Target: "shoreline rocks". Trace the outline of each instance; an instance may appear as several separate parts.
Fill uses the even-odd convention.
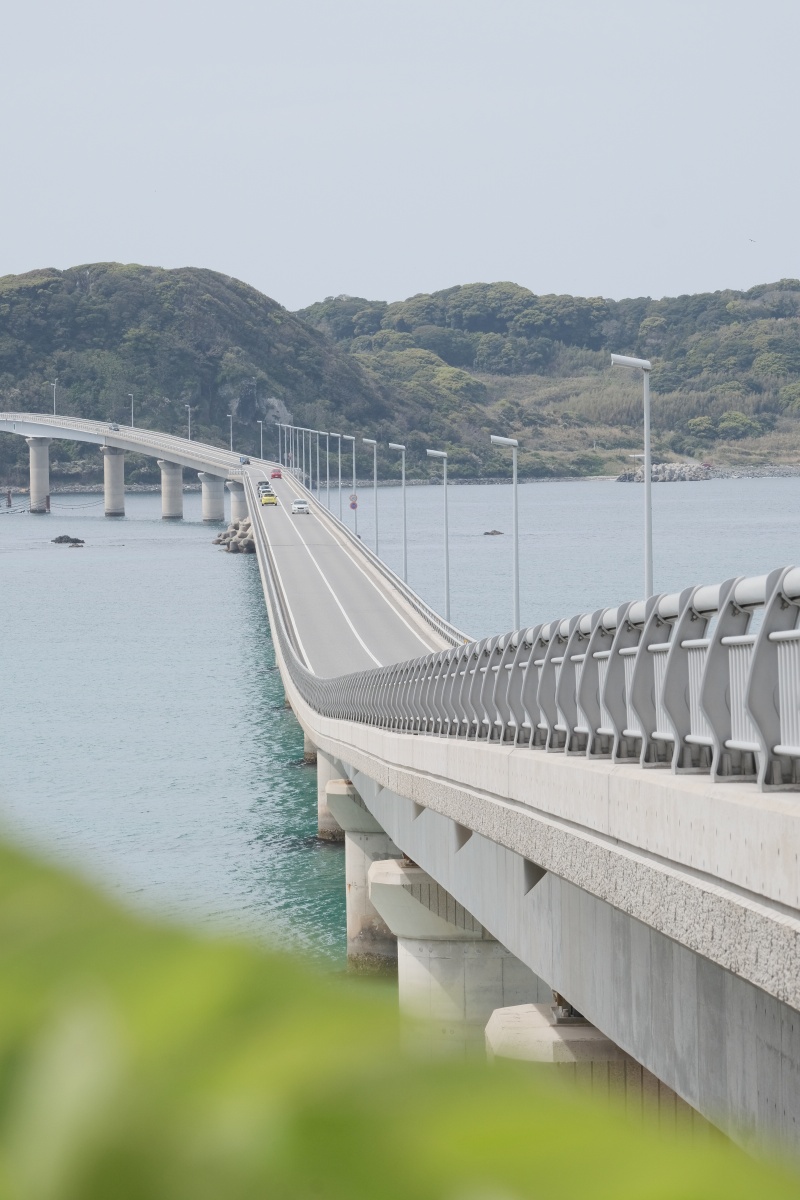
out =
[[[651,482],[672,482],[709,480],[714,477],[710,466],[692,463],[681,463],[670,462],[651,464]],[[640,467],[635,471],[624,471],[617,478],[617,482],[644,482],[644,469]]]
[[[224,532],[219,534],[217,538],[213,539],[212,544],[222,546],[228,553],[255,553],[255,546],[250,517],[231,523]]]

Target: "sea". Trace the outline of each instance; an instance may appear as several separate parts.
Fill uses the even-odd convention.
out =
[[[337,971],[345,959],[344,862],[342,848],[317,841],[315,769],[303,764],[303,735],[284,703],[255,557],[228,554],[211,543],[219,528],[202,523],[198,493],[186,493],[184,521],[163,521],[158,494],[127,494],[124,519],[105,519],[101,495],[54,495],[49,517],[0,508],[0,600],[3,616],[0,669],[0,825],[4,837],[87,878],[127,907],[214,934],[223,932],[294,949]],[[643,487],[602,480],[519,484],[521,623],[528,625],[638,598],[643,594]],[[800,478],[724,479],[653,486],[655,588],[662,593],[800,562]],[[448,487],[450,616],[455,625],[476,638],[512,627],[512,488],[500,484]],[[444,612],[444,488],[417,485],[406,492],[408,582],[425,600]],[[378,488],[378,552],[391,568],[402,572],[402,495],[399,488]],[[369,487],[360,491],[355,513],[344,488],[341,513],[374,548],[376,494]],[[62,533],[85,540],[79,550],[52,543]],[[331,488],[330,507],[339,513],[339,490]]]

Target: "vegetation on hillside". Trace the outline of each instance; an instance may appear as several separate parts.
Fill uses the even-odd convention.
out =
[[[62,271],[48,269],[0,279],[0,407],[6,410],[52,411],[52,381],[58,380],[56,400],[60,412],[91,418],[130,422],[129,393],[133,393],[136,424],[185,435],[187,428],[187,403],[192,407],[192,435],[211,443],[228,445],[228,413],[233,413],[235,446],[255,452],[259,441],[258,417],[265,422],[265,448],[275,449],[277,419],[326,420],[332,416],[349,425],[360,425],[389,410],[381,385],[329,339],[250,286],[215,272],[190,268],[169,271],[133,265],[95,264]],[[54,479],[82,478],[101,471],[100,455],[83,444],[58,441],[50,448]],[[21,438],[0,437],[0,483],[26,479],[27,448]],[[152,460],[130,458],[127,479],[158,478],[158,469]]]
[[[254,453],[259,445],[258,419],[265,421],[265,450],[275,453],[275,420],[379,438],[382,476],[399,473],[398,456],[385,447],[390,440],[407,443],[409,475],[435,474],[424,449],[448,448],[453,476],[506,475],[507,455],[489,446],[490,433],[520,436],[520,473],[540,477],[619,472],[641,444],[641,385],[634,373],[609,368],[609,350],[651,357],[655,454],[662,458],[691,456],[721,462],[800,461],[800,281],[786,280],[740,292],[728,291],[658,300],[538,296],[513,283],[471,284],[395,303],[333,296],[294,315],[246,284],[211,271],[97,264],[59,271],[49,269],[0,279],[0,407],[48,411],[57,378],[57,405],[65,413],[127,422],[132,391],[137,425],[184,433],[190,404],[194,436],[219,445],[228,442],[228,413],[233,413],[235,447]],[[100,455],[93,449],[59,440],[51,448],[54,481],[100,478]],[[0,438],[0,484],[26,481],[26,447],[19,438]],[[127,479],[158,479],[154,461],[129,456]]]
[[[283,1200],[486,1200],[552,1196],[572,1200],[746,1200],[763,1195],[779,1200],[797,1196],[797,1178],[745,1156],[722,1138],[691,1140],[688,1133],[634,1123],[574,1090],[562,1089],[531,1065],[448,1061],[425,1063],[398,1039],[395,998],[385,985],[323,978],[284,956],[157,927],[124,914],[80,884],[0,847],[0,1079],[0,1191],[13,1200],[220,1200],[279,1197]]]
[[[490,431],[519,435],[525,445],[522,468],[533,475],[619,468],[641,437],[641,383],[629,373],[609,368],[610,350],[652,359],[653,429],[657,452],[663,456],[712,456],[724,462],[800,457],[800,280],[784,280],[744,292],[728,291],[658,300],[646,298],[620,300],[536,295],[513,283],[471,284],[390,304],[341,295],[313,305],[297,314],[343,346],[391,390],[401,381],[415,389],[444,371],[452,394],[461,389],[471,402],[464,414],[464,432],[484,470],[489,460],[475,443]]]

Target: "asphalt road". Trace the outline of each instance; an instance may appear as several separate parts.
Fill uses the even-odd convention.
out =
[[[279,501],[278,506],[259,506],[257,515],[270,545],[283,591],[288,603],[301,647],[310,669],[320,677],[331,677],[419,657],[443,646],[434,633],[419,629],[405,612],[401,612],[392,597],[391,590],[358,563],[358,550],[340,542],[312,510],[311,515],[291,515],[291,501],[303,493],[289,475],[271,482]],[[256,483],[269,476],[269,472],[254,466],[247,472]]]

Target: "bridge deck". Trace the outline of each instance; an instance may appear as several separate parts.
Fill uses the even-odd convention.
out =
[[[378,577],[334,531],[333,526],[316,513],[313,502],[311,515],[291,516],[291,500],[308,494],[288,475],[271,482],[280,502],[278,506],[257,506],[255,519],[259,521],[268,541],[297,636],[310,670],[323,677],[332,677],[415,658],[446,646],[432,630],[426,629]],[[254,465],[247,472],[254,484],[270,476],[268,471]]]

